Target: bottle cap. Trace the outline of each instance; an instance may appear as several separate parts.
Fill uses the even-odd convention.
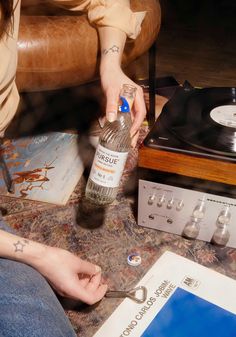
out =
[[[121,112],[125,113],[130,112],[130,107],[129,103],[125,97],[120,96],[120,100],[118,110]]]
[[[137,266],[141,264],[141,256],[137,253],[132,253],[128,255],[127,260],[128,264],[132,266]]]

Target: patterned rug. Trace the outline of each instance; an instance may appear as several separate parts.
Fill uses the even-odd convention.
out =
[[[82,177],[66,206],[60,206],[6,197],[0,197],[1,208],[5,210],[4,218],[11,227],[17,230],[18,234],[36,241],[66,249],[102,267],[105,278],[109,284],[110,289],[128,289],[134,286],[142,277],[157,259],[167,250],[181,255],[235,279],[236,279],[236,250],[229,248],[221,248],[198,240],[190,241],[179,236],[137,226],[136,218],[137,210],[137,166],[138,150],[148,130],[143,128],[136,148],[130,152],[116,201],[104,210],[99,208],[91,213],[83,204],[83,194],[86,180]],[[68,316],[78,336],[83,337],[91,337],[111,314],[121,301],[117,299],[104,299],[97,305],[90,307],[69,301],[63,301]],[[138,252],[142,258],[142,263],[137,268],[127,265],[127,256],[133,251]]]

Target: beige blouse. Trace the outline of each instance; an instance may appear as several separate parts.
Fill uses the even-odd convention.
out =
[[[139,12],[135,13],[130,10],[129,0],[50,0],[55,2],[59,5],[75,11],[87,11],[89,21],[99,26],[110,26],[118,28],[126,33],[129,38],[135,39],[140,31],[142,21],[145,15],[145,12]],[[0,137],[4,137],[4,132],[14,116],[19,103],[19,96],[15,82],[15,77],[17,65],[17,44],[19,25],[21,0],[14,0],[15,11],[14,12],[14,30],[12,34],[6,35],[0,42]]]

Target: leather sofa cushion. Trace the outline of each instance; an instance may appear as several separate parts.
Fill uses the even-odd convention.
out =
[[[20,91],[30,91],[47,90],[61,88],[78,85],[88,82],[98,77],[99,69],[99,43],[97,31],[87,20],[87,15],[82,13],[65,10],[45,0],[22,0],[22,7],[18,47],[18,54],[19,56],[16,80],[17,86]],[[135,41],[126,44],[122,62],[124,67],[148,50],[156,38],[160,28],[161,14],[160,6],[158,0],[131,0],[131,8],[135,11],[147,11],[142,27],[141,33]]]

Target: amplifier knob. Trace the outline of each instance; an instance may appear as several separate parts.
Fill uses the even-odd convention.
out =
[[[205,212],[205,204],[203,201],[199,203],[194,209],[192,215],[196,222],[197,221],[202,220],[204,216]]]
[[[228,206],[220,212],[217,218],[216,225],[217,228],[216,229],[212,237],[212,243],[214,243],[221,246],[225,246],[229,240],[230,236],[229,229],[228,231],[228,226],[230,221],[231,215],[229,211],[229,207]]]
[[[185,226],[183,230],[182,236],[183,236],[189,239],[196,239],[198,237],[200,229],[199,223],[193,220],[191,221],[189,221]]]
[[[156,195],[154,194],[150,196],[149,195],[148,201],[148,205],[152,205],[156,197]]]
[[[165,195],[162,195],[159,199],[157,203],[158,208],[159,207],[163,207],[162,206],[165,201]]]
[[[179,211],[184,207],[184,203],[182,199],[181,201],[179,201],[176,207],[176,210]]]
[[[230,221],[231,215],[229,211],[229,207],[228,207],[223,210],[222,210],[218,216],[217,220],[217,224],[215,224],[219,227],[223,225],[223,226],[228,224]]]
[[[223,225],[223,226],[216,229],[213,235],[211,242],[218,245],[222,246],[226,246],[227,242],[229,241],[230,235],[228,228],[228,225]]]
[[[172,197],[172,199],[168,201],[167,205],[167,209],[171,209],[174,203],[174,199]]]

